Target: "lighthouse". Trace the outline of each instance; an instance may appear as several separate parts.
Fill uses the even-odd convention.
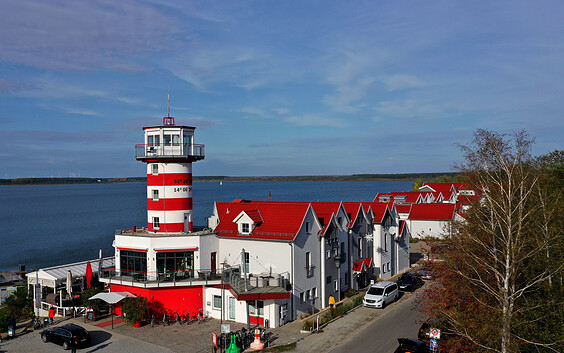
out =
[[[152,233],[187,233],[192,231],[193,214],[192,191],[192,163],[204,159],[205,155],[205,145],[194,145],[194,135],[195,127],[175,125],[175,119],[169,115],[163,118],[162,125],[156,126],[144,127],[144,144],[135,145],[135,159],[147,163],[147,205],[148,231]]]

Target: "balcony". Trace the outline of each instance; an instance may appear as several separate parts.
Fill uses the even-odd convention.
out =
[[[118,284],[144,288],[178,287],[179,286],[217,285],[223,283],[229,285],[238,295],[261,293],[269,293],[273,292],[287,293],[289,281],[289,274],[287,273],[275,277],[264,275],[260,279],[256,276],[249,276],[246,281],[241,276],[239,268],[237,266],[218,271],[212,271],[207,269],[180,271],[136,271],[118,270],[114,267],[103,267],[100,271],[100,281],[109,284]]]
[[[154,144],[150,145],[146,144],[137,144],[135,147],[135,157],[137,160],[158,159],[180,159],[188,161],[197,161],[205,158],[205,146],[197,144],[170,143],[168,144]]]

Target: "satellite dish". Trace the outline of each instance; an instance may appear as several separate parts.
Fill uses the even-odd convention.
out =
[[[395,235],[397,232],[397,227],[395,226],[391,226],[388,228],[388,232],[392,235]]]

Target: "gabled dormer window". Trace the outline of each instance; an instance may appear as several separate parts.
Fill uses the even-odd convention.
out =
[[[250,227],[249,223],[241,223],[241,233],[244,234],[249,234],[250,232]]]

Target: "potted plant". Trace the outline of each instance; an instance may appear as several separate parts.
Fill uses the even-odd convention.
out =
[[[135,327],[140,327],[143,319],[145,318],[149,308],[149,303],[146,297],[139,296],[135,298],[124,298],[122,307],[125,321],[132,324]]]

